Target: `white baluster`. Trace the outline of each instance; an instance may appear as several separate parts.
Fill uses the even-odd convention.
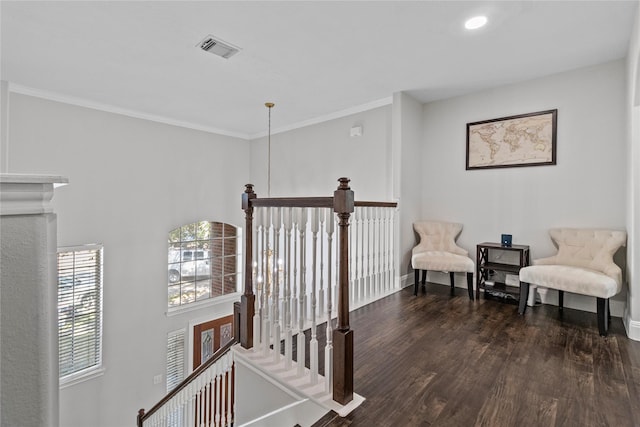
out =
[[[212,409],[216,409],[211,407],[213,402],[211,400],[212,390],[211,379],[206,384],[204,389],[205,399],[203,407],[204,410],[203,413],[205,425],[209,424],[209,421],[213,419]]]
[[[305,346],[304,323],[305,318],[304,313],[306,286],[306,266],[305,254],[306,250],[305,245],[305,235],[307,224],[307,211],[303,208],[300,213],[300,220],[298,226],[300,237],[300,259],[299,302],[297,348],[297,376],[301,377],[304,373],[305,363]]]
[[[375,208],[377,212],[378,224],[378,281],[379,287],[377,296],[378,298],[381,296],[383,289],[382,275],[383,259],[382,260],[383,252],[382,242],[383,230],[382,232],[383,221],[381,213],[381,207]]]
[[[264,281],[263,287],[265,296],[264,312],[263,319],[263,356],[267,358],[271,344],[271,303],[270,299],[272,298],[272,280],[271,276],[272,270],[272,255],[270,258],[269,253],[271,253],[270,245],[271,237],[271,208],[265,208],[264,222],[266,231],[265,236],[264,251],[263,255],[264,259],[263,277]]]
[[[356,230],[353,226],[353,222],[355,218],[355,213],[350,217],[351,225],[348,229],[349,237],[348,243],[349,247],[349,269],[348,273],[349,281],[348,285],[349,287],[350,307],[354,307],[358,299],[358,292],[357,287],[355,281],[355,272],[353,268],[354,263],[353,261],[353,257],[356,251],[355,248],[357,239],[356,235]]]
[[[261,336],[260,348],[264,352],[268,345],[269,338],[267,334],[268,312],[268,295],[266,286],[267,262],[267,256],[266,256],[268,248],[267,235],[267,228],[268,208],[260,208],[258,217],[259,216],[261,224],[261,229],[260,252],[258,256],[259,261],[258,272],[261,283]]]
[[[378,271],[379,291],[377,297],[378,299],[383,295],[384,291],[384,282],[383,278],[384,266],[384,251],[383,242],[384,233],[383,229],[384,225],[383,209],[380,207],[376,207],[378,220]]]
[[[374,237],[374,268],[373,270],[375,287],[374,288],[374,298],[378,297],[380,293],[380,278],[379,274],[380,266],[380,249],[379,216],[379,212],[378,208],[374,207],[373,209],[374,227],[373,231]]]
[[[256,296],[255,301],[256,308],[254,310],[253,324],[254,338],[254,342],[253,351],[259,351],[261,343],[261,324],[262,302],[262,285],[258,280],[258,264],[260,259],[259,242],[260,231],[262,227],[260,219],[260,215],[255,215],[255,233],[254,240],[256,244],[254,246],[255,248],[253,256],[252,279],[255,283]]]
[[[367,248],[366,244],[367,240],[366,229],[366,225],[367,215],[366,217],[367,208],[363,206],[360,210],[360,225],[361,223],[360,232],[361,237],[360,266],[360,278],[362,285],[364,297],[368,299],[366,276],[367,272],[366,265],[366,260]]]
[[[374,245],[375,235],[373,231],[373,225],[374,221],[372,215],[373,211],[373,207],[366,207],[367,217],[366,227],[367,231],[367,245],[366,249],[367,253],[367,284],[366,289],[367,295],[369,299],[373,299],[375,285],[374,268]]]
[[[233,385],[230,402],[231,411],[232,419],[235,420],[235,416],[237,408],[237,403],[236,405],[237,399],[236,388],[235,383],[232,383]],[[236,372],[235,371],[235,362],[233,362],[232,369],[232,373]],[[235,375],[232,374],[232,378],[235,378]],[[232,361],[234,361],[233,357],[232,356]]]
[[[220,396],[222,396],[222,373],[224,372],[223,368],[222,363],[217,363],[216,376],[214,388],[215,392],[215,411],[214,424],[216,427],[220,427],[222,425],[221,422],[222,421],[220,403]]]
[[[324,239],[322,233],[324,229],[325,215],[325,209],[318,212],[319,218],[320,242],[320,253],[319,257],[320,261],[320,287],[318,295],[319,307],[318,313],[321,315],[325,313],[325,302],[324,279]]]
[[[294,329],[298,322],[298,299],[297,290],[299,287],[298,264],[298,248],[299,234],[295,231],[299,229],[299,224],[300,210],[296,208],[292,210],[293,230],[293,245],[294,243],[293,252],[293,268],[292,275],[293,281],[292,285],[293,291],[291,306],[291,319],[292,329]]]
[[[392,290],[392,282],[391,269],[392,261],[391,257],[392,253],[392,244],[391,235],[392,227],[391,216],[392,212],[391,208],[385,208],[386,218],[386,243],[385,247],[386,253],[386,278],[387,288],[389,292]]]
[[[383,270],[383,284],[384,294],[388,293],[389,289],[389,278],[388,274],[389,270],[388,266],[389,254],[388,226],[388,208],[381,208],[382,215],[383,219]]]
[[[228,382],[229,382],[227,404],[227,424],[225,425],[230,425],[233,420],[232,403],[232,396],[234,395],[235,389],[233,382],[233,357],[231,352],[228,352],[230,364],[227,376]]]
[[[367,211],[367,291],[369,298],[373,298],[373,291],[374,287],[373,276],[372,271],[373,273],[373,240],[372,231],[373,227],[372,208],[368,206]]]
[[[189,397],[188,412],[187,426],[194,425],[195,425],[196,421],[195,414],[195,399],[193,387],[193,383],[188,386],[189,393],[188,391],[188,393]]]
[[[359,258],[360,258],[361,244],[362,236],[360,236],[360,228],[362,208],[357,207],[354,209],[353,226],[355,229],[355,240],[354,244],[355,248],[353,255],[353,267],[355,279],[354,284],[354,292],[358,292],[358,301],[362,302],[366,300],[366,296],[364,292],[364,288],[363,283],[360,279]]]
[[[354,230],[351,226],[347,229],[348,237],[348,248],[349,258],[348,263],[351,268],[352,263],[351,257],[354,252],[353,247],[354,235]],[[355,293],[353,289],[353,270],[349,268],[348,274],[349,300],[350,307],[354,306]]]
[[[280,312],[279,308],[280,302],[280,280],[282,265],[282,261],[280,251],[280,232],[282,224],[282,208],[274,208],[273,225],[275,234],[274,243],[274,252],[273,259],[274,263],[273,278],[273,311],[273,336],[274,362],[279,362],[281,354],[280,351],[281,333]]]
[[[400,279],[398,274],[399,268],[399,249],[398,234],[399,220],[397,212],[398,212],[396,207],[393,211],[393,258],[393,264],[392,275],[394,279],[395,288],[400,288],[401,286]]]
[[[368,296],[366,290],[366,284],[364,278],[364,257],[365,249],[364,244],[365,240],[364,213],[366,208],[360,207],[355,209],[355,222],[354,226],[357,228],[358,240],[356,243],[356,257],[355,261],[356,275],[356,285],[359,291],[360,297],[360,301],[368,301]]]
[[[303,320],[303,324],[305,324],[309,318],[309,310],[308,306],[309,302],[308,292],[309,294],[308,283],[308,271],[307,267],[308,263],[307,247],[307,243],[306,239],[307,235],[307,230],[309,227],[309,210],[306,208],[301,211],[304,212],[304,220],[302,224],[305,232],[301,241],[301,247],[303,250],[303,263],[301,263],[301,276],[304,277],[304,282],[300,284],[302,285],[300,296],[302,300],[302,308],[300,315]],[[301,221],[303,218],[301,215]]]
[[[225,410],[226,406],[228,375],[228,359],[224,355],[222,361],[223,367],[223,371],[221,376],[222,386],[222,391],[220,395],[218,400],[220,401],[221,423],[222,426],[226,426],[228,422],[227,415],[228,415]]]
[[[317,330],[316,307],[317,303],[316,290],[317,268],[317,237],[319,226],[318,209],[314,207],[311,211],[312,253],[312,279],[311,302],[311,319],[312,323],[311,330],[310,353],[310,367],[311,375],[310,382],[315,385],[318,381],[318,351]]]
[[[332,278],[333,288],[333,299],[332,303],[334,307],[337,305],[338,286],[338,282],[339,262],[338,256],[336,256],[335,264],[336,268],[336,272],[334,273],[334,277]],[[336,240],[334,244],[334,249],[337,255],[339,252],[338,249],[338,241]],[[334,230],[338,222],[337,215],[333,215],[334,221]]]
[[[198,408],[199,424],[197,425],[204,425],[203,408],[204,403],[203,388],[203,381],[201,376],[197,381],[198,399],[199,403],[198,404]]]
[[[288,208],[284,212],[283,218],[285,230],[285,249],[284,288],[284,301],[283,305],[285,334],[284,338],[285,352],[285,368],[290,369],[292,365],[292,328],[291,305],[291,245],[292,213],[292,208]]]
[[[328,265],[328,277],[329,283],[327,287],[327,314],[326,335],[325,358],[325,393],[332,393],[332,373],[333,357],[332,334],[332,287],[331,285],[333,281],[332,272],[333,261],[332,258],[332,244],[335,222],[333,213],[331,209],[327,209],[325,212],[327,216],[326,225],[326,230],[328,245],[328,255],[327,259]]]

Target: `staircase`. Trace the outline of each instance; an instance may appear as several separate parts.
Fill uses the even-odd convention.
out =
[[[292,425],[310,426],[329,412],[345,416],[364,400],[353,390],[353,332],[349,326],[349,311],[397,291],[400,287],[398,272],[396,203],[356,202],[347,178],[341,178],[333,197],[303,198],[258,198],[249,184],[242,196],[242,206],[246,217],[245,242],[244,291],[239,303],[234,304],[235,336],[240,345],[227,345],[191,375],[173,392],[149,411],[139,410],[138,427],[218,426],[239,425],[255,426]],[[270,384],[260,389],[243,379],[252,375],[257,384]]]

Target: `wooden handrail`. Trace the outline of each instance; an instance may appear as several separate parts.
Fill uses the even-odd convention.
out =
[[[220,359],[223,355],[227,353],[233,345],[237,343],[235,336],[234,338],[222,347],[217,350],[210,358],[198,367],[177,386],[155,405],[146,413],[144,409],[140,409],[138,413],[137,422],[137,427],[143,427],[143,422],[151,416],[182,390],[186,387],[204,371]]]
[[[301,197],[299,198],[259,198],[253,199],[251,203],[253,207],[288,207],[311,208],[333,208],[333,197]]]
[[[354,201],[355,207],[377,207],[392,208],[396,208],[398,204],[396,203],[398,202],[384,202],[364,201]]]
[[[300,198],[258,198],[252,199],[251,204],[254,207],[277,207],[320,208],[333,208],[333,197],[302,197]],[[373,207],[394,208],[398,206],[397,202],[356,201],[353,203],[357,207]]]

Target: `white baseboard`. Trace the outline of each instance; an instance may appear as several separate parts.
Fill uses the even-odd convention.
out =
[[[403,288],[410,286],[413,286],[414,284],[413,274],[407,274],[400,277],[400,287]]]
[[[623,323],[627,332],[627,336],[631,339],[636,341],[640,341],[640,322],[631,319],[630,314],[628,309],[626,309],[623,318]]]

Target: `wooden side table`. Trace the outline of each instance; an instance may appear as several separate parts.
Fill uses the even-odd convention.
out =
[[[521,268],[529,265],[530,261],[530,251],[528,245],[521,245],[503,246],[499,243],[489,242],[485,242],[477,245],[476,262],[476,299],[480,298],[480,289],[484,290],[486,297],[487,293],[519,302],[519,281],[515,286],[510,283],[508,284],[503,281],[489,280],[497,272],[508,274],[518,275]],[[490,254],[495,251],[519,252],[519,263],[503,263],[492,260]]]

